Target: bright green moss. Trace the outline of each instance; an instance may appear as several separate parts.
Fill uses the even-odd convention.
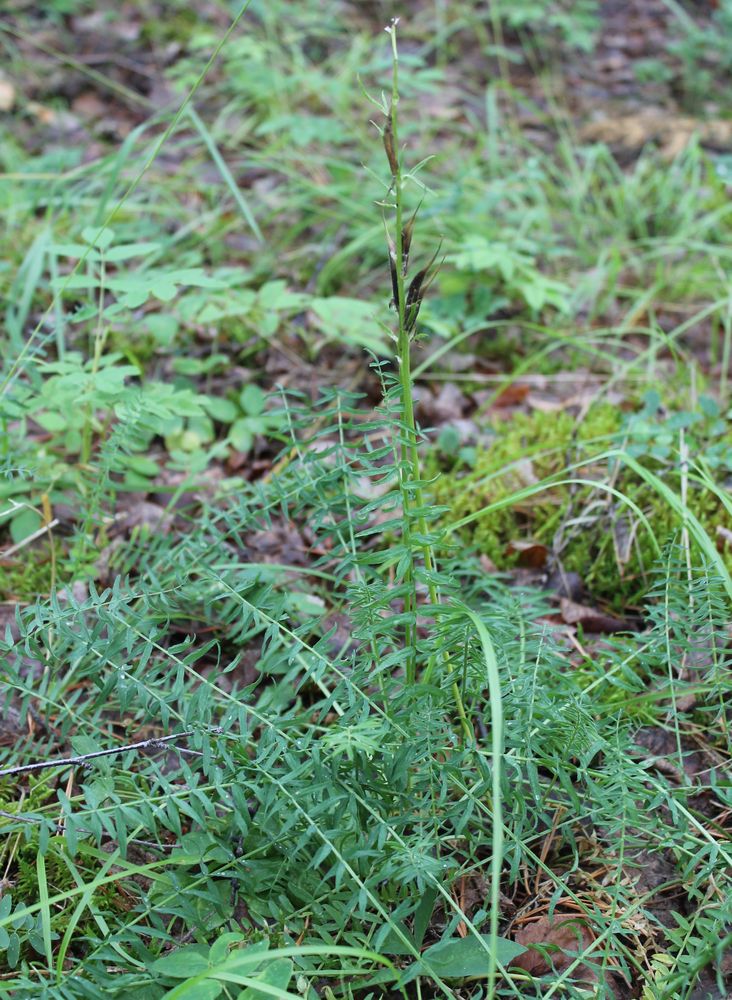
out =
[[[490,509],[460,530],[460,538],[489,557],[501,571],[512,567],[518,560],[509,543],[530,540],[546,545],[552,561],[566,571],[579,573],[591,594],[621,608],[641,598],[648,586],[649,574],[657,558],[657,548],[680,531],[677,514],[639,476],[602,455],[623,445],[627,415],[614,406],[601,404],[593,408],[579,421],[567,412],[519,414],[493,424],[494,442],[476,453],[470,467],[460,459],[449,466],[438,450],[432,459],[431,474],[442,471],[434,486],[434,501],[451,509],[449,524],[505,501],[507,506]],[[689,483],[688,506],[713,540],[719,525],[732,529],[731,519],[716,496]],[[672,466],[660,464],[650,451],[637,459],[662,476],[671,488],[678,492],[678,473]],[[646,516],[652,532],[651,536],[631,503]]]
[[[15,558],[6,561],[5,565],[0,565],[0,600],[11,601],[32,601],[51,592],[53,576],[53,562],[50,549],[46,544],[33,549],[30,555],[22,550]]]

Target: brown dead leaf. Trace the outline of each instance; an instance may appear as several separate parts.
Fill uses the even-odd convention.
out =
[[[548,573],[543,583],[543,589],[554,592],[558,596],[567,598],[573,601],[581,601],[585,590],[584,583],[579,574],[573,571],[566,571],[561,566]]]
[[[691,710],[696,706],[698,698],[695,693],[687,693],[676,698],[675,703],[676,712],[686,712]]]
[[[514,540],[509,542],[505,552],[506,556],[517,555],[517,563],[519,566],[537,569],[542,568],[546,563],[549,552],[547,546],[541,543],[529,540]]]
[[[153,502],[134,498],[134,502],[119,512],[110,535],[115,535],[130,531],[135,528],[142,528],[160,534],[167,534],[170,530],[174,516],[162,506]]]
[[[580,130],[580,136],[583,141],[600,142],[622,151],[637,151],[650,143],[658,144],[662,157],[671,160],[680,154],[696,135],[703,145],[718,150],[732,149],[732,122],[722,119],[704,121],[686,116],[669,114],[666,109],[647,107],[639,112],[615,117],[604,117],[589,123]]]
[[[17,746],[19,741],[28,735],[27,728],[19,711],[14,706],[6,706],[0,719],[0,746],[7,747]]]
[[[613,520],[612,529],[612,535],[614,548],[617,561],[620,567],[626,566],[630,560],[632,554],[632,550],[638,528],[638,522],[633,522],[626,514],[621,514]]]
[[[103,118],[108,112],[108,106],[95,91],[87,90],[78,95],[73,101],[71,105],[71,109],[75,115],[82,119],[89,120],[97,120]]]
[[[717,538],[716,545],[718,552],[723,552],[732,546],[732,531],[722,525],[717,525],[716,530]]]
[[[577,954],[592,943],[594,936],[586,923],[576,917],[557,914],[552,918],[543,915],[537,920],[520,928],[515,936],[515,942],[524,946],[528,949],[513,960],[512,965],[520,968],[534,976],[541,976],[553,971],[560,972],[566,969],[574,960]],[[597,977],[593,970],[581,963],[574,971],[576,978],[592,983],[597,983]]]
[[[12,643],[17,641],[20,635],[16,618],[16,609],[23,606],[14,601],[0,601],[0,638],[5,638],[7,630],[9,630]]]
[[[517,406],[523,403],[526,399],[530,391],[530,386],[525,384],[513,383],[504,389],[493,402],[493,406],[497,408],[501,408]]]
[[[511,464],[510,469],[504,475],[503,482],[510,488],[514,488],[518,489],[523,487],[536,485],[539,481],[530,458],[523,458]]]
[[[307,547],[299,530],[285,521],[273,519],[270,528],[248,535],[246,542],[246,548],[243,553],[244,557],[250,562],[279,563],[301,566],[307,564],[308,558]]]
[[[14,107],[16,94],[15,88],[9,80],[0,77],[0,112],[6,113],[11,111]]]
[[[494,562],[485,554],[481,554],[479,558],[480,565],[487,574],[492,575],[497,574],[497,568]]]
[[[40,122],[40,124],[47,126],[54,124],[57,119],[57,113],[51,108],[34,101],[28,103],[27,108],[28,112]]]
[[[441,388],[437,396],[426,390],[421,390],[419,394],[418,409],[422,420],[434,425],[440,425],[460,419],[468,408],[469,402],[461,390],[453,383],[447,382]]]
[[[560,611],[563,621],[570,625],[581,625],[586,632],[614,632],[623,631],[629,628],[628,623],[605,613],[595,608],[575,602],[563,597],[560,601]]]
[[[89,596],[88,584],[82,580],[76,580],[69,586],[63,588],[57,592],[56,597],[60,606],[65,607],[73,600],[76,604],[80,604],[87,600]]]

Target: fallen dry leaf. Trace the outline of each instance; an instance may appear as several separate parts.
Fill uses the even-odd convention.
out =
[[[56,122],[57,116],[56,112],[51,108],[43,105],[38,102],[33,101],[28,103],[27,108],[28,112],[38,120],[43,125],[48,126]]]
[[[626,151],[639,150],[651,142],[659,146],[661,155],[668,159],[674,159],[697,135],[703,145],[716,150],[728,150],[732,145],[732,123],[724,119],[717,119],[704,121],[681,115],[670,115],[667,109],[647,107],[638,112],[614,117],[604,117],[585,125],[579,132],[583,141],[599,142]]]
[[[560,567],[548,573],[543,583],[543,589],[552,591],[561,597],[567,598],[573,601],[580,601],[584,594],[584,583],[579,574],[573,571],[567,571]]]
[[[129,532],[135,528],[146,528],[153,532],[166,535],[170,530],[173,518],[172,514],[159,504],[144,500],[133,498],[133,502],[125,509],[120,510],[116,519],[111,535]]]
[[[486,573],[490,575],[497,573],[497,568],[494,562],[485,554],[481,554],[479,557],[479,561],[481,566]]]
[[[515,941],[526,947],[527,951],[515,958],[512,964],[537,977],[544,975],[552,971],[561,972],[569,966],[580,952],[593,942],[594,937],[587,924],[576,917],[556,914],[553,918],[544,916],[520,928],[515,935]],[[594,972],[584,964],[580,964],[573,974],[578,979],[595,983],[597,978]],[[532,945],[541,946],[535,949]]]
[[[493,403],[493,407],[500,408],[512,407],[519,405],[525,401],[530,391],[530,386],[526,384],[513,383],[500,392],[500,393]]]
[[[16,94],[15,88],[11,82],[5,79],[0,79],[0,112],[9,112],[14,108]]]
[[[563,621],[570,625],[581,625],[586,632],[614,632],[623,631],[629,628],[628,623],[605,613],[597,609],[575,602],[563,597],[560,601],[560,611]]]
[[[469,401],[458,387],[453,383],[447,382],[441,388],[437,395],[423,389],[419,393],[418,408],[421,418],[433,425],[439,425],[460,419],[468,407]]]
[[[519,566],[538,569],[545,565],[548,557],[549,551],[546,545],[541,543],[529,540],[514,540],[509,542],[505,552],[506,556],[518,555],[517,562]]]
[[[95,120],[103,118],[108,112],[108,107],[96,92],[88,90],[78,95],[72,102],[71,107],[73,113],[83,119],[90,120]]]
[[[718,551],[723,552],[728,548],[732,546],[732,531],[722,525],[717,525],[716,529],[717,539],[716,547]]]
[[[638,522],[632,522],[625,514],[621,514],[614,519],[612,526],[612,532],[613,542],[616,558],[620,567],[626,566],[630,560],[632,554],[632,550],[638,528]]]

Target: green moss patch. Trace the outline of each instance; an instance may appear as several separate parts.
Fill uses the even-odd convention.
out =
[[[677,512],[638,475],[607,453],[623,449],[662,479],[671,490],[682,495],[681,459],[678,448],[682,426],[691,459],[708,457],[719,482],[732,460],[732,434],[712,409],[680,418],[649,420],[649,412],[659,408],[655,398],[640,411],[629,415],[611,404],[597,404],[579,421],[568,412],[519,414],[492,424],[493,443],[451,462],[436,449],[430,472],[441,472],[433,487],[435,502],[450,507],[449,524],[471,517],[475,518],[457,530],[461,539],[489,557],[501,571],[514,567],[520,557],[511,544],[531,540],[547,547],[549,561],[580,575],[592,594],[620,608],[641,598],[648,588],[649,575],[661,547],[684,527]],[[720,498],[691,479],[686,482],[686,505],[713,541],[724,545],[725,532],[732,530],[732,521]],[[732,568],[732,553],[724,551],[725,562]]]

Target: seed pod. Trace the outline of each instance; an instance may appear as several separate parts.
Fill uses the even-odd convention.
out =
[[[441,247],[441,242],[432,258],[425,268],[421,269],[413,278],[408,288],[405,305],[405,328],[409,333],[414,329],[424,295],[437,274],[439,267],[430,274]]]
[[[402,256],[403,262],[402,271],[405,276],[408,269],[408,262],[415,221],[420,206],[418,206],[411,217],[402,229]]]
[[[393,124],[393,117],[391,109],[390,109],[382,135],[384,146],[391,172],[394,178],[398,172],[398,161],[394,147]]]
[[[396,258],[396,248],[386,226],[386,222],[384,222],[385,230],[389,253],[389,262],[393,294],[392,305],[398,309],[398,280]]]

